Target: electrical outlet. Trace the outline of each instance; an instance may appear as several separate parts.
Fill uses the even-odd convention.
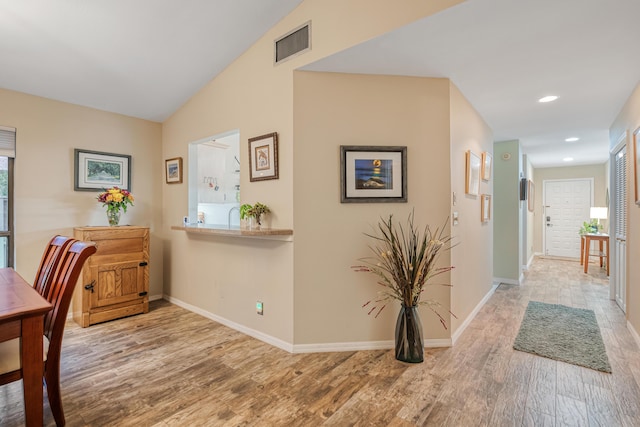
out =
[[[256,311],[258,315],[263,315],[263,303],[261,301],[257,301],[256,304]]]

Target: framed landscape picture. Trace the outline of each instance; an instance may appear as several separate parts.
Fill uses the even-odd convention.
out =
[[[183,180],[182,175],[182,158],[180,157],[165,160],[166,183],[170,184],[177,183],[182,183]]]
[[[86,150],[78,149],[74,149],[74,191],[97,191],[114,186],[131,191],[131,156],[127,155]]]
[[[340,146],[341,194],[341,203],[347,203],[407,202],[407,146]]]

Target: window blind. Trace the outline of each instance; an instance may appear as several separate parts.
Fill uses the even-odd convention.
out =
[[[16,129],[11,127],[0,126],[0,156],[7,157],[15,158],[16,134]]]
[[[627,159],[625,146],[616,154],[614,166],[615,166],[615,218],[616,223],[615,232],[617,238],[626,239],[627,220],[626,213],[627,194],[626,191],[626,163]]]

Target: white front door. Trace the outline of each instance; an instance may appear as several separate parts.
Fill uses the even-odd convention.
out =
[[[613,175],[613,213],[611,227],[611,237],[615,239],[611,243],[613,247],[614,263],[611,265],[613,272],[612,276],[615,293],[615,300],[624,313],[626,310],[626,231],[627,227],[626,204],[627,197],[626,172],[626,164],[627,158],[625,145],[620,150],[615,153],[613,162],[614,166]]]
[[[574,180],[552,180],[544,181],[544,219],[545,255],[563,257],[580,258],[580,240],[579,231],[584,221],[589,221],[590,211],[592,204],[592,195],[593,179],[576,179]]]

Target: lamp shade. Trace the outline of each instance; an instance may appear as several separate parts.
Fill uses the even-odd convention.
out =
[[[607,219],[608,215],[608,208],[606,207],[591,207],[590,210],[590,218],[593,219]]]

